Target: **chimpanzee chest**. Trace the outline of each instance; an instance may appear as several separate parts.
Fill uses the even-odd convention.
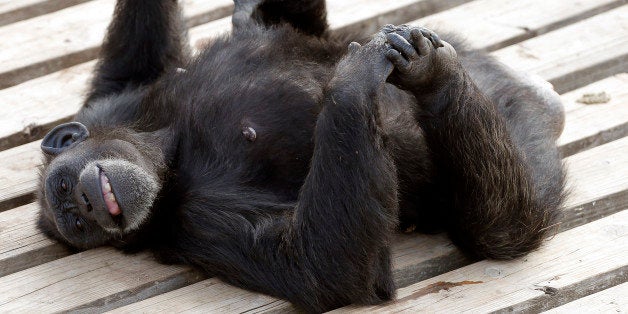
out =
[[[283,192],[296,198],[299,189],[308,171],[313,149],[313,136],[318,110],[312,104],[298,103],[276,105],[271,108],[260,106],[243,115],[238,122],[237,129],[239,136],[239,141],[244,153],[243,157],[247,174],[252,185],[266,188],[270,187],[274,190]]]

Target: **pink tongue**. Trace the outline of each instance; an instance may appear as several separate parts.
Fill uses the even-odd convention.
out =
[[[114,195],[112,191],[109,192],[105,190],[105,185],[109,184],[109,180],[105,175],[105,174],[101,172],[100,176],[101,186],[101,193],[102,191],[104,201],[107,208],[111,215],[116,216],[120,214],[121,214],[121,208],[120,210],[119,205],[116,200],[112,200],[109,198],[113,195]]]

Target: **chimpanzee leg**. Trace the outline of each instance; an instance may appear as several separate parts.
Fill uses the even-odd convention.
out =
[[[119,0],[116,6],[113,20],[108,29],[108,33],[104,42],[89,93],[85,103],[87,106],[96,99],[119,93],[125,89],[134,88],[154,82],[159,77],[170,67],[180,67],[187,57],[187,41],[177,2],[173,0]]]
[[[233,18],[233,24],[236,29],[245,25],[252,20],[265,26],[270,26],[285,23],[291,25],[296,29],[306,34],[317,36],[321,36],[326,33],[328,26],[326,18],[326,9],[325,0],[235,0],[235,8]]]
[[[441,198],[450,202],[445,207],[449,232],[454,240],[464,248],[482,257],[501,258],[513,258],[524,254],[538,247],[550,228],[554,225],[562,199],[563,175],[554,149],[546,147],[534,150],[526,149],[535,143],[513,132],[513,128],[487,96],[476,85],[461,63],[453,47],[440,39],[436,34],[426,29],[403,26],[388,33],[388,42],[393,47],[388,54],[396,69],[388,80],[415,95],[422,112],[416,117],[423,130],[436,167],[437,191]],[[545,159],[557,166],[546,169],[535,158]],[[552,137],[541,136],[539,142],[550,146]],[[544,178],[534,177],[543,171],[550,171]],[[534,158],[528,154],[541,154]],[[544,135],[549,132],[536,130]],[[544,191],[548,186],[553,187],[548,191]]]
[[[539,78],[516,72],[483,53],[472,51],[466,52],[462,51],[460,55],[462,64],[480,90],[489,98],[505,121],[510,137],[531,166],[532,176],[537,193],[548,203],[553,203],[558,206],[562,200],[563,174],[561,160],[556,141],[562,132],[564,124],[564,113],[562,103],[558,94],[554,92],[550,84]]]

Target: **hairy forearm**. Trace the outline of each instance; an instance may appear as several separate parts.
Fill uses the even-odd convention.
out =
[[[119,92],[129,85],[143,85],[155,81],[167,67],[175,64],[179,65],[183,61],[185,52],[183,31],[180,19],[180,13],[176,1],[166,0],[145,1],[127,0],[119,0],[116,6],[114,18],[108,29],[108,32],[102,47],[100,56],[88,101],[105,95]]]

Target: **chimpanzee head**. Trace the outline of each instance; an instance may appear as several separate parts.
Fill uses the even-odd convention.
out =
[[[84,249],[104,244],[113,239],[118,239],[140,227],[147,219],[150,214],[151,208],[161,188],[161,183],[165,170],[164,155],[162,151],[163,131],[140,133],[124,128],[109,129],[101,127],[90,130],[80,122],[69,122],[55,127],[44,138],[41,145],[45,158],[41,173],[39,202],[41,207],[39,224],[43,231],[77,248]]]

